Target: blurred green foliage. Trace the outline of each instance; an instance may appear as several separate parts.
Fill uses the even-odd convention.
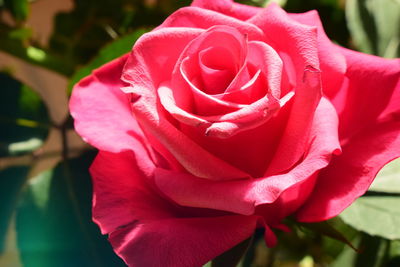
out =
[[[86,76],[90,74],[92,70],[99,67],[105,63],[110,61],[124,54],[130,50],[138,38],[143,34],[149,30],[139,28],[139,29],[131,33],[129,33],[104,46],[90,62],[83,67],[78,69],[72,76],[69,83],[69,89],[72,90],[73,85]]]
[[[4,0],[3,2],[6,9],[8,9],[16,20],[19,22],[23,21],[27,18],[29,10],[29,5],[28,0]]]
[[[77,158],[65,161],[59,164],[54,168],[46,171],[31,179],[23,192],[17,212],[16,227],[18,234],[18,247],[21,254],[21,259],[25,266],[41,267],[66,266],[125,266],[122,260],[113,253],[105,236],[101,235],[99,229],[91,221],[91,181],[88,169],[95,156],[95,152],[88,152]]]
[[[19,201],[19,196],[27,175],[29,168],[25,166],[21,167],[12,167],[5,170],[0,171],[0,253],[4,252],[5,244],[5,240],[9,223],[11,217],[17,206],[17,202]]]
[[[351,31],[355,46],[361,51],[367,53],[389,58],[400,57],[400,1],[394,0],[347,0],[346,5],[346,14],[350,31]]]
[[[31,152],[36,149],[35,144],[41,144],[47,136],[48,128],[50,122],[45,105],[38,94],[31,89],[12,78],[9,74],[0,72],[0,80],[2,97],[0,99],[0,123],[2,131],[0,131],[0,157],[15,155],[26,152]],[[29,143],[34,146],[29,148]]]
[[[6,67],[0,71],[1,94],[0,111],[0,262],[5,253],[10,229],[16,230],[19,258],[24,266],[124,266],[123,262],[115,255],[105,238],[91,220],[91,183],[88,168],[94,156],[94,152],[87,148],[75,154],[70,153],[74,148],[69,144],[68,133],[73,128],[71,118],[66,118],[61,125],[53,122],[41,97],[31,89],[16,79],[16,69]],[[0,52],[14,56],[26,62],[56,72],[69,80],[68,87],[64,89],[69,92],[73,84],[99,66],[129,51],[136,40],[145,32],[159,25],[167,16],[180,7],[189,5],[191,1],[153,0],[73,0],[73,9],[58,13],[53,19],[54,27],[47,46],[35,38],[35,29],[26,23],[31,15],[30,6],[42,0],[0,0]],[[261,240],[263,233],[258,230],[240,266],[331,266],[335,267],[358,266],[400,266],[400,215],[400,185],[398,181],[399,161],[387,166],[373,185],[370,192],[357,201],[339,217],[329,221],[328,225],[306,226],[292,225],[291,233],[279,233],[280,242],[275,249],[267,249]],[[313,9],[318,11],[328,36],[335,42],[343,46],[384,57],[400,57],[400,0],[274,0],[290,12],[303,12]],[[55,130],[61,137],[61,143],[53,153],[41,153],[49,141],[49,130]],[[56,164],[35,174],[35,164],[46,158],[57,157]],[[273,0],[243,0],[239,2],[264,7]],[[365,253],[358,253],[344,243],[349,242]]]

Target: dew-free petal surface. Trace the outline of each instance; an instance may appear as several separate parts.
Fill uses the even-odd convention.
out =
[[[400,120],[383,122],[363,131],[356,135],[343,147],[343,154],[333,158],[328,167],[320,172],[315,188],[310,197],[297,214],[297,219],[300,221],[309,222],[326,220],[337,215],[346,208],[356,199],[365,193],[380,169],[388,162],[400,156]]]
[[[174,267],[178,266],[193,267],[201,266],[236,245],[250,237],[256,228],[257,220],[257,216],[231,216],[192,218],[179,218],[156,220],[150,220],[137,223],[111,233],[109,239],[117,254],[121,256],[130,267],[140,267],[144,266],[155,267]]]

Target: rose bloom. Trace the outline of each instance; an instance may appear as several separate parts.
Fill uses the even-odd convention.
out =
[[[91,168],[94,186],[93,219],[100,227],[103,234],[107,234],[115,251],[129,266],[200,266],[251,236],[258,227],[265,228],[265,242],[271,247],[277,242],[274,231],[286,228],[281,221],[289,215],[301,222],[323,221],[337,215],[367,190],[380,168],[400,155],[400,59],[389,60],[349,50],[333,44],[326,36],[317,13],[288,14],[274,3],[263,9],[242,5],[228,0],[195,0],[192,5],[174,12],[161,26],[139,38],[130,53],[103,66],[75,86],[70,104],[77,132],[99,152]]]

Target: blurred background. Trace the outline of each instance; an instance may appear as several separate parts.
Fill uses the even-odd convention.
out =
[[[68,112],[68,100],[73,84],[101,65],[129,51],[138,37],[161,23],[167,16],[180,7],[189,5],[191,1],[151,0],[0,0],[0,230],[0,267],[95,266],[126,266],[113,252],[106,239],[91,220],[91,184],[88,168],[96,152],[82,141],[73,130],[73,122]],[[240,266],[255,267],[298,266],[302,267],[323,266],[343,267],[350,266],[365,267],[400,266],[400,160],[390,163],[382,170],[368,193],[357,201],[339,216],[324,224],[294,225],[291,233],[279,233],[280,242],[276,248],[267,249],[261,239],[262,233],[256,233],[254,240]],[[336,43],[352,49],[389,58],[400,57],[400,0],[275,0],[289,12],[303,12],[313,9],[318,10],[328,36]],[[260,0],[248,0],[239,2],[257,6],[265,6],[272,1]],[[358,248],[360,253],[350,247],[346,242]]]

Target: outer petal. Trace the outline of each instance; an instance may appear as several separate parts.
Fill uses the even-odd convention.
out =
[[[313,10],[305,13],[297,14],[288,14],[291,18],[303,24],[312,26],[316,26],[318,30],[318,54],[320,62],[322,79],[323,89],[324,94],[331,98],[337,94],[341,85],[343,81],[346,70],[346,62],[345,57],[341,54],[339,50],[329,39],[326,34],[324,30],[317,11]]]
[[[120,79],[123,67],[127,58],[127,55],[105,65],[90,76],[79,82],[74,88],[70,103],[70,107],[71,113],[75,120],[75,128],[83,137],[88,142],[94,146],[107,151],[118,152],[122,150],[131,148],[133,144],[132,142],[133,138],[128,132],[139,128],[131,114],[129,102],[127,96],[119,89],[125,85]],[[122,118],[122,124],[115,123],[115,118]],[[119,140],[119,142],[114,141]]]
[[[251,236],[256,228],[257,220],[257,216],[221,216],[223,217],[203,218],[178,218],[158,220],[151,220],[140,222],[133,224],[115,232],[110,235],[109,239],[118,255],[123,258],[128,265],[134,267],[174,267],[178,266],[193,267],[203,266],[202,265]]]
[[[385,110],[389,112],[395,112],[400,110],[400,103],[392,96],[400,91],[400,59],[394,59],[390,60],[349,50],[341,47],[340,50],[346,57],[348,68],[346,74],[347,80],[342,89],[343,91],[341,101],[334,101],[335,106],[339,113],[340,127],[339,131],[342,142],[344,142],[359,132],[376,124],[378,118],[386,115],[382,113],[389,105],[393,106],[392,110]]]
[[[103,66],[97,70],[90,76],[80,81],[74,88],[70,102],[70,110],[75,122],[75,128],[85,141],[94,146],[100,150],[112,152],[119,152],[129,150],[135,150],[135,154],[139,157],[143,159],[141,168],[151,169],[151,162],[149,153],[151,149],[146,150],[143,139],[143,134],[135,119],[132,115],[128,97],[119,89],[126,85],[120,79],[123,67],[128,56],[124,56]]]
[[[93,219],[100,227],[103,234],[111,232],[123,226],[138,220],[158,218],[156,219],[169,218],[174,215],[174,209],[154,191],[151,188],[146,182],[151,173],[145,173],[138,168],[138,163],[147,159],[137,157],[131,152],[126,152],[115,154],[107,152],[99,152],[90,169],[93,182]]]
[[[385,117],[391,116],[395,116],[400,117],[400,77],[398,81],[398,82],[390,99],[388,104],[378,119],[382,119]]]
[[[372,182],[378,171],[388,162],[400,156],[400,122],[398,117],[396,121],[390,121],[374,125],[370,128],[365,130],[354,136],[343,149],[343,154],[333,159],[327,168],[322,171],[319,176],[314,191],[297,215],[298,220],[308,222],[325,220],[337,215],[347,207],[357,198],[364,194]]]
[[[262,40],[264,35],[260,29],[254,25],[245,22],[223,14],[218,12],[201,8],[195,7],[184,7],[175,12],[171,15],[159,26],[160,28],[169,27],[179,27],[192,28],[207,29],[213,26],[218,25],[223,25],[233,27],[243,34],[247,34],[250,41],[251,40]]]
[[[238,3],[236,3],[232,0],[194,0],[190,6],[200,7],[206,9],[212,10],[238,19],[245,20],[249,19],[262,9],[261,8],[245,5]]]
[[[283,192],[275,202],[270,204],[261,205],[256,208],[256,213],[262,216],[268,225],[278,228],[282,225],[282,220],[297,211],[305,202],[313,191],[318,173],[317,172],[303,181],[294,185]]]
[[[100,152],[91,168],[94,185],[93,214],[94,221],[100,226],[103,234],[109,233],[109,239],[118,255],[123,258],[129,266],[191,266],[195,267],[200,266],[225,251],[251,236],[256,227],[257,217],[249,216],[187,217],[191,214],[196,214],[202,216],[208,216],[205,212],[193,210],[183,210],[162,197],[149,184],[148,175],[144,174],[136,165],[142,158],[135,158],[132,152],[114,154],[106,152]]]

